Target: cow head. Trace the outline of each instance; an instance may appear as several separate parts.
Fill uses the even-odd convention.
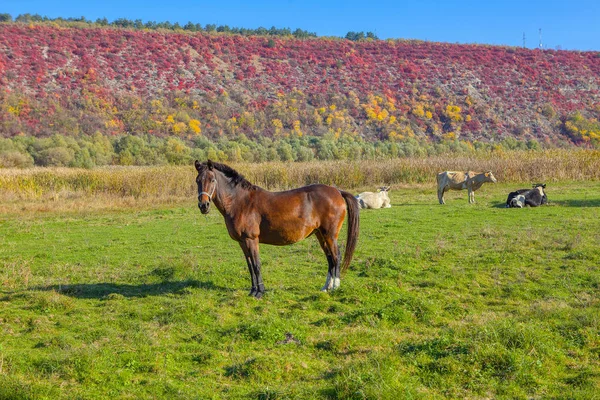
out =
[[[547,204],[548,202],[547,196],[545,192],[545,190],[546,184],[539,184],[539,183],[534,185],[534,189],[537,189],[540,193],[542,197],[541,200],[541,204]]]
[[[496,183],[497,181],[497,180],[492,173],[492,171],[488,171],[484,173],[487,183],[488,182]]]

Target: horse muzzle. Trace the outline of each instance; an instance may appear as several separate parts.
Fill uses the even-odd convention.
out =
[[[210,206],[210,203],[208,202],[200,202],[199,201],[198,206],[202,214],[208,214]]]

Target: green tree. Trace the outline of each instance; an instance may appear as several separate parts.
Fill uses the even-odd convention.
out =
[[[180,165],[186,165],[191,163],[192,159],[191,150],[183,141],[178,138],[171,137],[166,140],[164,147],[164,154],[169,164]]]

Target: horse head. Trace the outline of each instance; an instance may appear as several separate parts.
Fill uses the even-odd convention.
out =
[[[198,206],[202,214],[207,214],[209,211],[210,203],[217,189],[217,183],[216,174],[211,160],[209,160],[205,163],[200,163],[197,159],[195,162],[195,167],[198,172],[196,180],[198,187]]]

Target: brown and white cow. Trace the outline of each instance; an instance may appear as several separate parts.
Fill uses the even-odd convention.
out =
[[[444,193],[449,190],[459,190],[468,189],[469,203],[474,203],[474,192],[482,186],[486,182],[492,182],[496,184],[497,180],[493,175],[491,171],[480,173],[469,171],[465,172],[459,171],[445,171],[437,174],[437,186],[438,199],[440,204],[445,204],[444,197]]]

